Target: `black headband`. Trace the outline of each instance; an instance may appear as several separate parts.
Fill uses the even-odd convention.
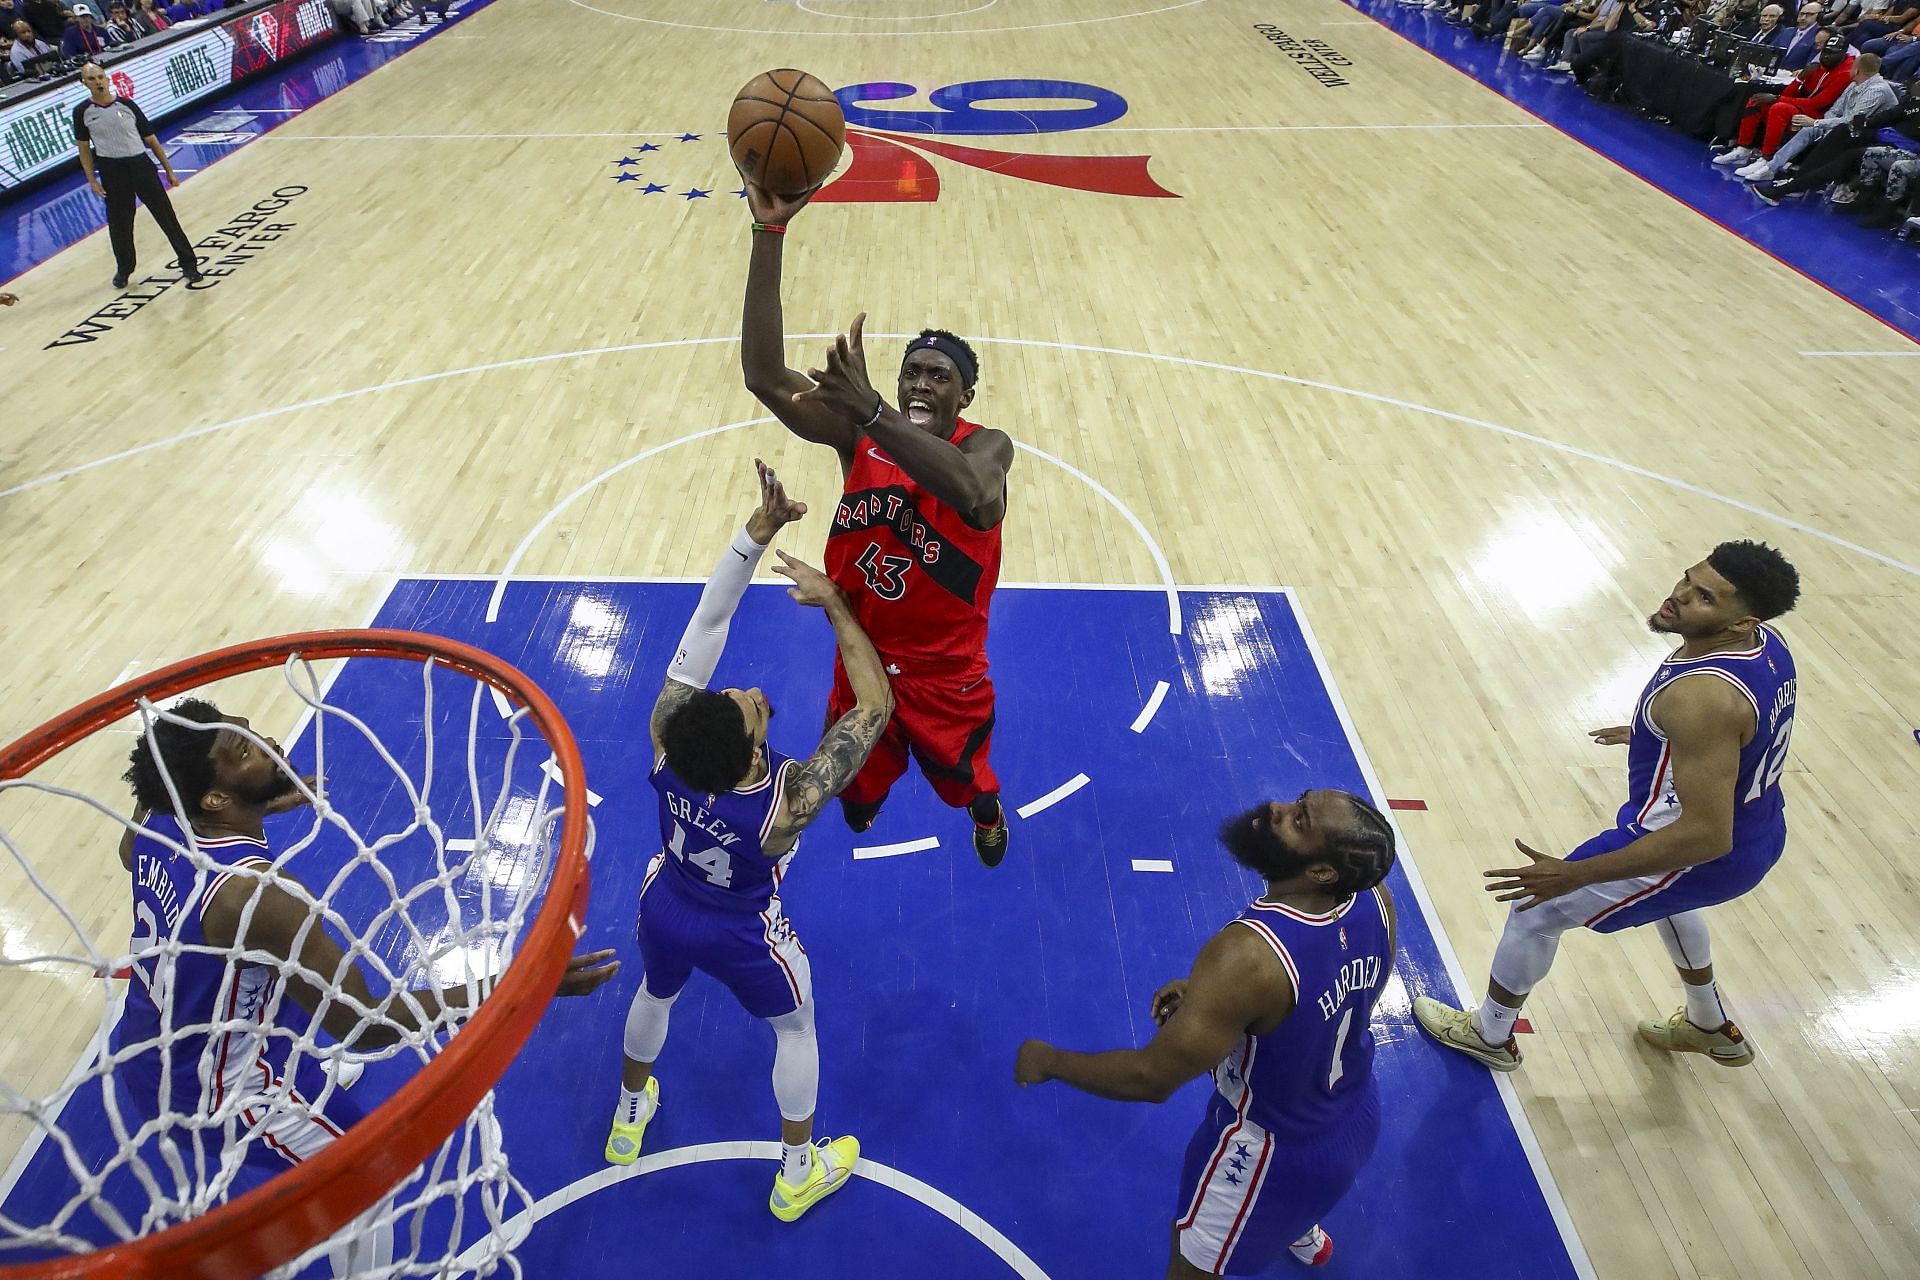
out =
[[[977,369],[970,353],[955,339],[939,334],[930,334],[916,339],[910,343],[902,360],[902,368],[904,372],[906,359],[915,351],[929,349],[938,351],[947,356],[957,368],[964,388],[973,386],[977,376]]]

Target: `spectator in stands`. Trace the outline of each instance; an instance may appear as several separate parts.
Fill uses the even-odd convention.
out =
[[[1770,47],[1785,48],[1788,40],[1788,28],[1782,26],[1786,10],[1779,4],[1768,4],[1761,10],[1755,30],[1747,37],[1750,42]]]
[[[1868,182],[1856,182],[1862,176],[1863,162],[1870,150],[1877,150],[1877,133],[1888,127],[1920,143],[1920,97],[1914,97],[1871,115],[1851,117],[1844,126],[1828,130],[1800,156],[1800,162],[1790,177],[1754,185],[1755,194],[1766,203],[1776,205],[1786,195],[1812,190],[1837,182],[1845,189],[1835,189],[1834,203],[1843,207],[1858,203],[1858,186],[1868,186],[1875,177],[1884,185],[1887,169],[1879,164]]]
[[[175,24],[186,21],[198,15],[196,11],[186,0],[168,0],[161,6],[170,23]]]
[[[1597,100],[1612,101],[1618,87],[1621,46],[1634,35],[1655,30],[1659,21],[1648,12],[1653,0],[1626,0],[1625,4],[1599,22],[1572,38],[1568,57],[1569,69],[1576,80]]]
[[[136,0],[136,7],[133,17],[134,22],[144,35],[151,35],[168,28],[172,23],[157,6],[155,0]]]
[[[1781,64],[1783,70],[1798,72],[1813,61],[1823,40],[1820,20],[1823,12],[1820,0],[1804,0],[1799,9],[1794,27],[1785,33],[1786,39]]]
[[[38,38],[51,45],[57,46],[72,15],[69,9],[57,0],[25,0],[24,7],[27,20],[33,28]]]
[[[134,23],[123,0],[114,0],[110,7],[108,20],[102,29],[111,44],[125,44],[141,38],[144,33]]]
[[[1835,128],[1843,128],[1856,116],[1875,115],[1898,102],[1896,90],[1879,74],[1881,59],[1876,55],[1862,53],[1854,61],[1851,82],[1822,116],[1795,115],[1790,123],[1796,132],[1769,158],[1761,157],[1735,172],[1737,176],[1755,182],[1769,181],[1781,173],[1826,133]]]
[[[373,0],[331,0],[332,6],[339,18],[344,21],[355,34],[365,36],[382,29]]]
[[[0,0],[0,33],[11,43],[13,26],[16,22],[28,20],[23,0]]]
[[[10,64],[16,75],[24,77],[29,74],[28,64],[38,59],[57,58],[57,52],[54,47],[40,39],[35,29],[25,21],[15,22],[13,30],[13,44],[9,59]]]
[[[1886,56],[1895,49],[1914,42],[1916,29],[1920,27],[1920,13],[1897,30],[1879,38],[1869,39],[1858,44],[1862,52],[1870,52],[1881,55],[1883,59],[1883,74],[1888,74],[1885,65]]]
[[[84,9],[77,12],[73,20],[68,25],[61,42],[62,57],[92,59],[107,47],[107,42],[101,31],[95,27],[92,13]]]
[[[1865,42],[1885,36],[1901,29],[1916,18],[1920,18],[1920,3],[1915,0],[1892,0],[1876,13],[1869,5],[1866,15],[1847,32],[1851,43],[1863,47]]]
[[[1734,145],[1712,159],[1716,165],[1744,165],[1764,162],[1778,151],[1793,128],[1793,119],[1819,117],[1850,88],[1856,65],[1843,39],[1833,38],[1824,45],[1815,66],[1806,70],[1777,97],[1762,93],[1752,95],[1734,133]]]

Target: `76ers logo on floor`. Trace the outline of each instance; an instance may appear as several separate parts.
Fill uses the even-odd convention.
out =
[[[1071,132],[1107,125],[1127,114],[1128,104],[1117,92],[1089,84],[1044,79],[970,81],[938,88],[927,96],[932,110],[894,110],[869,104],[912,98],[919,90],[905,83],[875,82],[849,86],[835,91],[846,118],[851,165],[814,198],[819,201],[864,202],[930,202],[938,199],[941,180],[928,155],[1018,180],[1091,192],[1149,198],[1179,198],[1149,176],[1150,156],[1085,156],[992,150],[932,140],[936,137],[1031,135]],[[1020,103],[1018,107],[985,104]]]
[[[939,198],[941,182],[936,160],[967,166],[1004,178],[1091,193],[1144,198],[1180,198],[1149,175],[1150,156],[1043,154],[962,145],[945,139],[960,137],[1043,135],[1094,129],[1122,118],[1129,109],[1125,99],[1112,90],[1088,84],[1048,79],[969,80],[930,91],[926,108],[888,107],[919,95],[917,86],[896,81],[855,84],[835,91],[846,121],[847,166],[814,197],[816,201],[880,203],[931,202]],[[683,132],[645,137],[611,164],[619,171],[606,176],[637,195],[666,197],[661,203],[726,202],[726,196],[744,197],[729,161],[711,149],[714,135]]]

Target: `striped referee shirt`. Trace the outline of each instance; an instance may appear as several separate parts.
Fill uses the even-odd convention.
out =
[[[73,130],[77,142],[90,142],[97,156],[110,159],[132,158],[140,155],[147,149],[141,139],[153,133],[152,126],[140,108],[130,100],[116,96],[110,104],[103,106],[89,97],[75,107],[73,114]]]

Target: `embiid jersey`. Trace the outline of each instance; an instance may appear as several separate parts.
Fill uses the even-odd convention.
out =
[[[1277,1028],[1265,1035],[1246,1034],[1213,1072],[1217,1091],[1239,1117],[1284,1140],[1303,1139],[1335,1130],[1370,1090],[1374,1043],[1370,1015],[1393,960],[1381,889],[1362,892],[1331,912],[1315,915],[1276,903],[1254,901],[1233,923],[1250,929],[1271,948],[1296,990],[1296,1008]]]
[[[1680,817],[1681,806],[1673,784],[1671,746],[1652,718],[1651,708],[1656,695],[1681,678],[1718,678],[1735,688],[1754,711],[1756,732],[1740,752],[1732,849],[1735,857],[1744,849],[1777,848],[1785,827],[1783,798],[1778,783],[1785,766],[1791,736],[1797,688],[1795,664],[1782,637],[1763,625],[1748,648],[1689,659],[1670,657],[1662,662],[1640,697],[1631,726],[1629,745],[1629,798],[1618,813],[1617,825],[1637,836],[1667,826]]]
[[[1001,559],[1001,529],[978,530],[915,481],[868,437],[860,439],[826,543],[826,574],[847,594],[862,626],[883,658],[957,665],[970,659],[984,664],[990,598],[998,579]],[[981,428],[961,418],[949,441],[956,446]]]
[[[136,1051],[120,1070],[145,1108],[206,1115],[244,1083],[251,1092],[266,1037],[262,1018],[279,977],[273,967],[239,962],[203,949],[153,953],[155,946],[176,939],[183,948],[208,948],[201,917],[206,903],[240,868],[272,866],[266,842],[242,836],[198,839],[197,848],[217,866],[199,873],[191,860],[143,832],[134,842],[132,878],[134,928],[130,947],[134,957],[124,1010],[111,1035],[112,1052]],[[156,813],[145,821],[149,830],[184,845],[188,843],[177,817]],[[224,1027],[217,1035],[207,1031],[217,1021]]]
[[[660,758],[651,776],[659,797],[659,814],[665,862],[659,874],[672,877],[673,887],[684,897],[708,906],[754,914],[764,911],[775,894],[793,851],[776,860],[766,856],[763,847],[781,808],[787,778],[796,761],[764,744],[767,771],[758,783],[719,793],[698,791],[684,783]]]

